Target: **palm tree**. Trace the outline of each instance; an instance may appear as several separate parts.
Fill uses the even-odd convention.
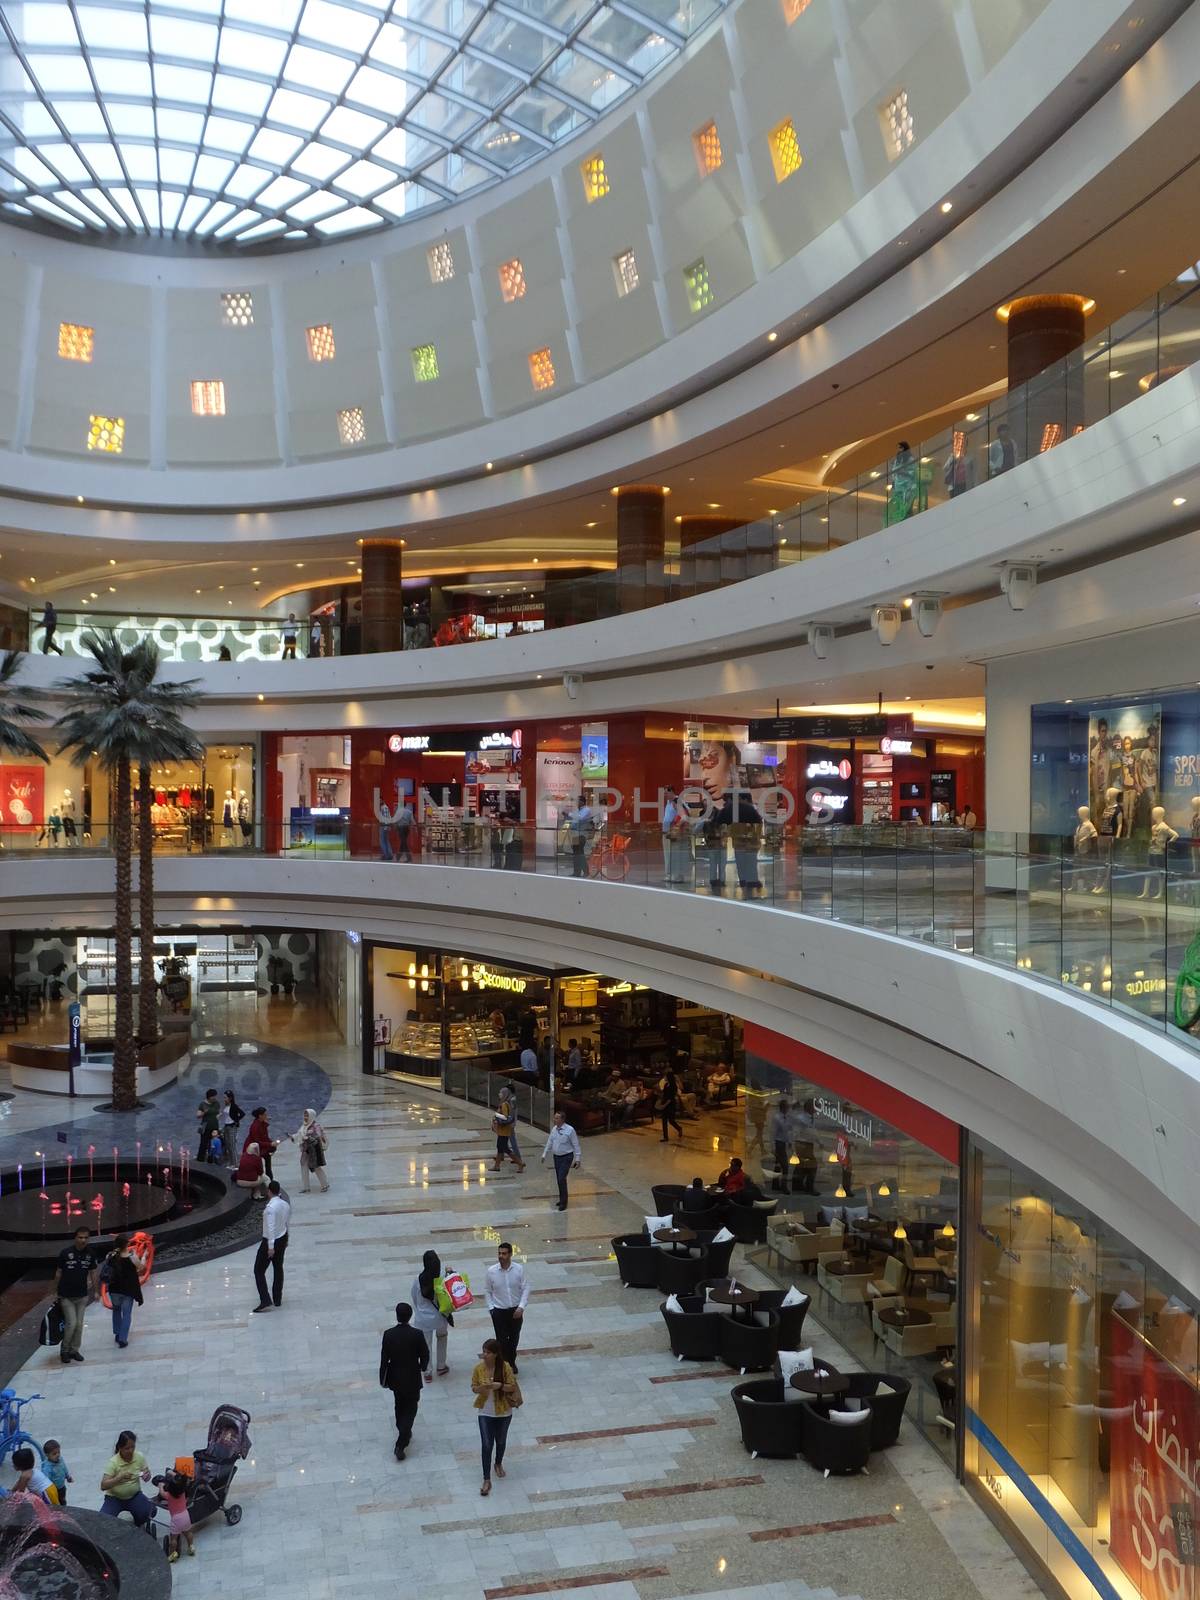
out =
[[[132,850],[131,767],[162,758],[159,748],[173,756],[182,737],[192,738],[178,721],[176,709],[187,703],[193,686],[155,684],[159,661],[157,648],[147,640],[126,651],[112,628],[87,633],[81,642],[97,665],[80,676],[59,681],[58,690],[67,706],[55,724],[60,750],[69,751],[75,764],[82,766],[91,756],[108,772],[113,793],[114,915],[114,1037],[112,1105],[115,1110],[132,1110],[137,1106],[137,1057],[133,1021],[132,942]],[[143,950],[143,970],[152,973],[153,920],[151,911],[149,947]],[[144,826],[150,827],[149,810],[145,807]],[[160,729],[169,729],[159,746]]]
[[[36,691],[22,698],[13,687],[13,681],[19,674],[22,659],[19,652],[8,651],[0,661],[0,748],[17,755],[39,759],[45,762],[49,759],[43,748],[22,724],[46,722],[49,715],[34,703]]]

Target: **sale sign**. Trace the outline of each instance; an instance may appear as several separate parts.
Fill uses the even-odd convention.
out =
[[[1113,1383],[1110,1550],[1142,1600],[1200,1600],[1197,1562],[1196,1517],[1200,1495],[1200,1393],[1195,1382],[1172,1364],[1114,1312],[1112,1345]]]
[[[41,765],[19,766],[5,763],[0,769],[0,824],[5,829],[26,830],[43,826],[44,769]]]

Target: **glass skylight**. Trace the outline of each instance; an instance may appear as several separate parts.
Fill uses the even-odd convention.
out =
[[[672,59],[730,0],[0,0],[0,219],[118,237],[160,236],[184,246],[239,247],[312,242],[400,222],[492,185],[577,134]]]

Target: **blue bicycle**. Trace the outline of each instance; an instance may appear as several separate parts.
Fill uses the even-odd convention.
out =
[[[44,1398],[39,1393],[23,1399],[18,1398],[12,1388],[2,1388],[0,1392],[0,1463],[15,1450],[24,1447],[32,1447],[39,1463],[43,1460],[42,1448],[32,1435],[21,1428],[21,1410],[25,1405]]]

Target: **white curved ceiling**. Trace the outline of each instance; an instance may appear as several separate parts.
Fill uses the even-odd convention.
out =
[[[673,58],[730,0],[2,0],[0,15],[0,213],[10,219],[53,224],[72,233],[238,246],[339,237],[403,220],[494,184],[586,128]]]

